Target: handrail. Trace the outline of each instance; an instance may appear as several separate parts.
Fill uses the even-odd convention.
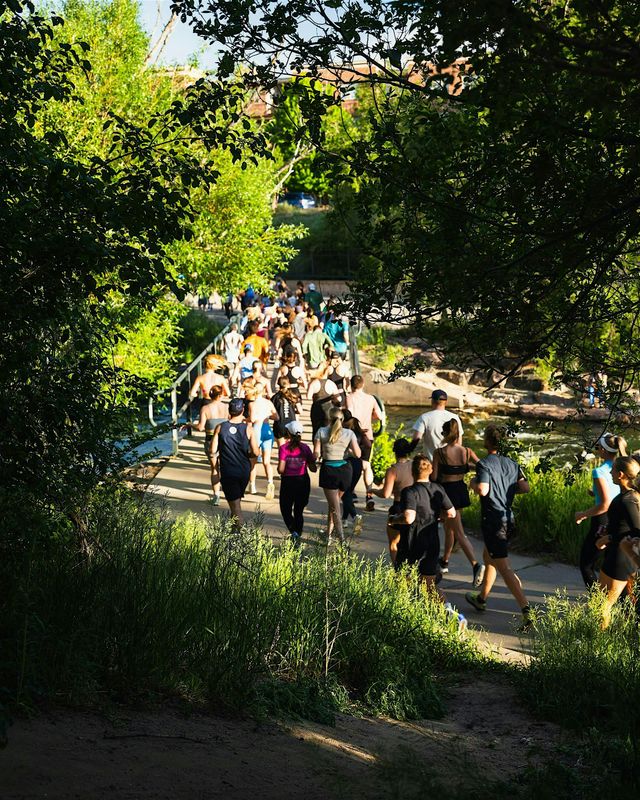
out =
[[[349,357],[351,372],[352,375],[356,375],[360,374],[360,367],[359,352],[357,344],[357,338],[363,327],[362,322],[358,322],[356,326],[349,327]]]
[[[214,338],[210,343],[180,374],[169,387],[157,390],[148,400],[148,416],[150,423],[154,428],[159,426],[155,420],[154,405],[155,398],[170,393],[171,399],[172,445],[172,456],[177,455],[179,447],[178,424],[181,415],[188,410],[189,414],[189,422],[192,422],[191,415],[191,400],[187,395],[187,399],[178,409],[178,389],[186,380],[189,391],[192,384],[192,375],[195,369],[198,375],[202,375],[202,363],[205,357],[213,351],[217,353],[221,352],[223,337],[231,330],[231,325],[235,323],[239,325],[242,315],[235,313],[229,320],[227,324]]]

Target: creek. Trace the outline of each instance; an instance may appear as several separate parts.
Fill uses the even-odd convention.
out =
[[[573,464],[583,451],[591,454],[595,442],[604,430],[604,422],[583,421],[553,422],[504,415],[482,411],[467,412],[455,410],[461,418],[464,430],[463,443],[471,448],[481,457],[484,453],[482,437],[484,429],[491,423],[501,426],[513,425],[517,426],[517,438],[534,457],[550,457],[558,466],[568,463]],[[410,438],[412,427],[421,411],[413,407],[387,405],[387,430],[394,435],[400,428],[400,434]],[[627,440],[630,452],[640,448],[640,431],[634,428],[616,426],[615,433],[621,433]],[[613,430],[611,425],[606,430]]]

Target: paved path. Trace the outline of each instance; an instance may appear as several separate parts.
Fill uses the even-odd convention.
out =
[[[440,585],[448,597],[467,617],[472,628],[479,631],[480,638],[507,659],[524,660],[528,644],[513,633],[517,611],[514,600],[499,578],[490,597],[488,611],[479,613],[465,602],[464,594],[471,589],[471,569],[463,553],[453,553],[449,571]],[[183,439],[178,456],[169,460],[151,483],[151,488],[165,503],[169,513],[175,516],[188,512],[205,514],[227,513],[228,509],[225,500],[215,509],[211,505],[210,471],[203,450],[204,434],[194,433],[193,437]],[[562,564],[514,554],[510,560],[520,576],[530,603],[543,603],[545,596],[554,594],[558,588],[566,589],[572,597],[584,591],[578,568]],[[368,513],[363,511],[363,532],[351,542],[353,552],[375,559],[383,557],[387,562],[386,511],[391,502],[376,499],[376,510]],[[278,480],[276,472],[276,500],[265,501],[266,479],[259,473],[257,484],[258,495],[246,495],[243,504],[247,516],[259,513],[263,515],[264,530],[275,541],[282,541],[287,534],[278,506]],[[305,515],[307,533],[326,526],[326,506],[317,473],[311,475],[312,489],[310,502]],[[364,509],[364,490],[361,482],[357,489],[359,496],[357,507]],[[311,428],[308,418],[308,404],[306,400],[303,420],[307,433]],[[479,556],[482,548],[480,541],[473,540]],[[275,473],[276,454],[274,450],[272,458]]]

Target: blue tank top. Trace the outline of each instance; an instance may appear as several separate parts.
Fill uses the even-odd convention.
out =
[[[235,423],[228,421],[221,423],[218,442],[219,461],[221,472],[228,476],[241,476],[248,475],[250,471],[250,464],[248,452],[249,442],[247,436],[247,424],[243,422]]]
[[[594,495],[596,505],[600,504],[602,500],[600,493],[596,484],[596,479],[601,478],[608,488],[611,500],[620,493],[620,487],[613,482],[612,475],[612,471],[613,461],[606,461],[592,470],[592,488]]]

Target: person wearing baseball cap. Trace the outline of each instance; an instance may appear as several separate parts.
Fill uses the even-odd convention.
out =
[[[251,466],[250,456],[258,457],[260,451],[252,426],[244,420],[244,402],[242,398],[233,398],[229,403],[229,419],[221,423],[215,430],[210,452],[217,455],[220,483],[236,525],[240,526],[244,522],[241,505],[241,501],[249,481]]]
[[[281,513],[294,545],[298,545],[304,526],[304,510],[308,503],[310,495],[310,480],[308,471],[316,471],[316,460],[310,448],[301,439],[304,431],[302,423],[296,419],[285,424],[286,440],[279,448],[278,472],[281,477],[279,500]]]
[[[310,283],[305,298],[306,302],[311,306],[316,314],[320,314],[324,300],[323,296],[317,289],[315,283]]]
[[[439,388],[432,391],[431,400],[432,408],[418,417],[413,426],[413,440],[415,444],[422,440],[424,453],[431,462],[433,459],[435,450],[442,446],[443,438],[442,428],[445,422],[455,419],[458,423],[461,438],[463,434],[463,428],[459,416],[445,408],[448,398],[447,392]]]

